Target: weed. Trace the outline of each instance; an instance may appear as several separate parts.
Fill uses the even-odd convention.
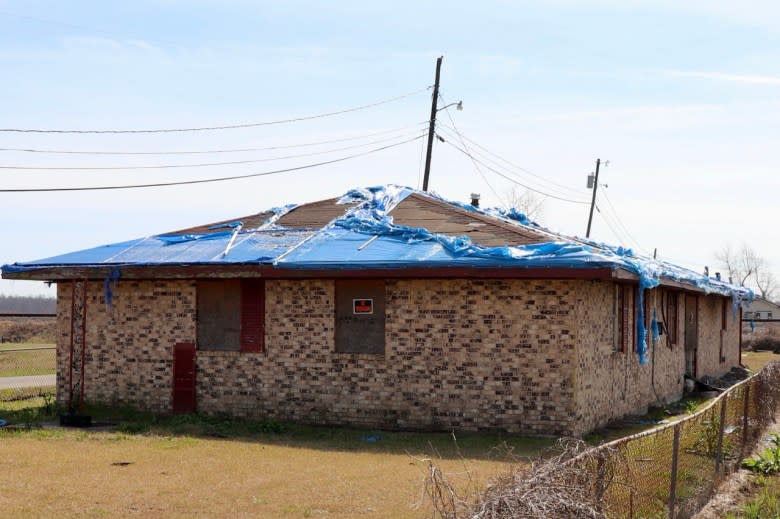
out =
[[[757,485],[761,487],[756,496],[746,503],[742,505],[737,513],[730,513],[726,517],[730,519],[775,519],[780,517],[780,495],[778,494],[777,481],[775,477],[771,481],[761,476],[756,478]]]
[[[684,408],[686,413],[690,415],[695,413],[702,401],[693,399],[689,399],[684,401]]]
[[[764,474],[772,474],[780,471],[780,434],[774,433],[770,435],[770,442],[773,444],[757,455],[743,460],[742,465],[743,467],[752,471]]]
[[[720,431],[720,417],[702,422],[702,426],[699,430],[690,452],[714,458],[717,454]],[[724,458],[728,456],[732,450],[733,446],[733,440],[724,431],[721,444],[721,453]]]

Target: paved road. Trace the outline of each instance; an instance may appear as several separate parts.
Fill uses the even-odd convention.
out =
[[[52,386],[56,386],[56,375],[50,375],[29,376],[9,377],[0,377],[0,389],[11,389],[35,387]]]

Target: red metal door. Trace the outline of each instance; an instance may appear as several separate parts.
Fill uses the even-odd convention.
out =
[[[183,414],[196,412],[196,392],[195,388],[196,374],[195,362],[196,356],[195,349],[195,345],[191,343],[177,343],[174,348],[173,365],[173,414]]]

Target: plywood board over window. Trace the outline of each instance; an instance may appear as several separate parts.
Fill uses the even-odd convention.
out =
[[[336,352],[343,353],[362,353],[383,355],[385,351],[385,282],[381,280],[336,280],[336,306],[335,310],[336,324]]]
[[[664,313],[665,325],[667,333],[667,343],[669,347],[672,347],[678,343],[678,314],[679,302],[678,295],[676,292],[666,291],[666,303]]]
[[[199,350],[257,352],[264,350],[265,289],[263,280],[247,279],[243,280],[202,280],[197,283],[197,346]]]

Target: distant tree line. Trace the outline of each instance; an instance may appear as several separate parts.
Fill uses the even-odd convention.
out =
[[[4,295],[0,294],[0,313],[54,313],[56,309],[56,299],[51,297],[41,296],[24,296]]]

